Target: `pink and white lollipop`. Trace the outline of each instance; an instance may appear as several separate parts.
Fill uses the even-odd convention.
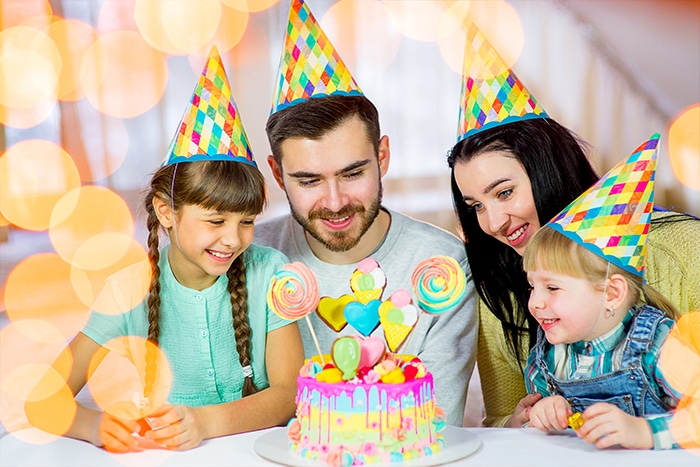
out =
[[[456,260],[447,256],[434,256],[419,263],[412,275],[412,287],[420,307],[427,312],[433,314],[440,314],[452,309],[463,300],[466,294],[466,276]]]

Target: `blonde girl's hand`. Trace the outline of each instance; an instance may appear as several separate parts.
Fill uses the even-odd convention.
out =
[[[604,403],[596,403],[585,410],[582,414],[585,421],[576,433],[588,443],[594,443],[597,448],[602,449],[617,445],[630,449],[653,449],[653,436],[648,422],[643,418],[628,414],[612,404]]]
[[[557,395],[546,397],[535,403],[529,412],[530,421],[529,425],[543,431],[554,431],[563,430],[568,427],[567,417],[571,412],[571,408],[568,402],[562,396]]]
[[[506,423],[506,427],[517,428],[521,427],[530,421],[530,411],[533,405],[543,398],[541,393],[533,393],[527,395],[520,400],[515,409],[513,414]]]
[[[191,449],[199,445],[206,436],[203,425],[196,409],[182,405],[164,405],[155,412],[150,415],[146,420],[151,429],[145,433],[145,437],[171,450],[186,450]]]

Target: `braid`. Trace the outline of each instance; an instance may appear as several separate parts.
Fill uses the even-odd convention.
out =
[[[239,360],[242,367],[251,366],[250,349],[250,339],[251,329],[248,320],[247,292],[246,283],[245,268],[241,254],[234,262],[227,272],[228,284],[228,289],[231,299],[232,311],[234,334],[236,342],[236,349],[239,355]],[[255,384],[252,376],[245,376],[242,393],[243,397],[256,393],[259,390]]]
[[[159,339],[159,314],[161,302],[160,295],[160,269],[158,265],[159,259],[159,233],[160,223],[154,211],[152,204],[148,203],[147,208],[148,215],[147,224],[149,233],[148,238],[148,256],[152,271],[152,275],[147,302],[148,308],[148,339],[157,346]],[[147,345],[146,354],[146,363],[144,393],[144,397],[149,397],[152,391],[156,376],[156,357],[154,347]]]

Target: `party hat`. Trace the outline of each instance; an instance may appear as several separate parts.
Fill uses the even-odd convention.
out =
[[[594,185],[575,200],[546,225],[561,233],[610,262],[636,275],[643,276],[646,257],[647,238],[653,205],[653,192],[659,139],[660,135],[656,133],[624,160],[614,167]]]
[[[314,97],[322,97],[336,94],[362,96],[362,92],[343,61],[303,0],[292,0],[282,56],[280,63],[271,112],[271,114]]]
[[[182,162],[217,160],[243,162],[257,167],[225,72],[221,58],[216,47],[212,46],[206,64],[171,143],[163,165],[167,165]]]
[[[470,23],[467,33],[464,61],[458,127],[458,141],[486,129],[520,120],[534,118],[549,118],[546,113],[531,94],[481,32],[474,24]]]

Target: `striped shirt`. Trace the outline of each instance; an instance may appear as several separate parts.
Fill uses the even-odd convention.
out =
[[[557,378],[568,381],[600,376],[622,369],[622,361],[626,338],[634,316],[634,308],[629,311],[620,324],[607,333],[591,341],[581,341],[570,344],[547,345],[545,352],[545,362]],[[672,320],[666,319],[659,322],[651,347],[642,357],[643,369],[650,383],[650,389],[661,401],[675,409],[682,394],[671,387],[657,364],[661,348],[674,324]],[[674,411],[664,414],[646,415],[645,417],[651,427],[655,449],[669,449],[679,447],[670,431],[670,425]],[[538,392],[545,396],[553,395],[548,389],[546,379],[537,366],[534,351],[530,353],[525,371],[525,383],[528,393]]]

